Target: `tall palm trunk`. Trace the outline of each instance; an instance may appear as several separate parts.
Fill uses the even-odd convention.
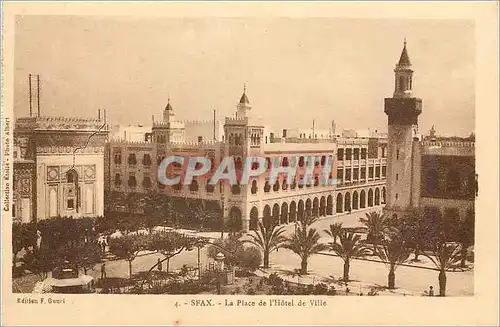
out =
[[[131,260],[127,263],[129,263],[129,278],[132,279],[132,262]]]
[[[462,243],[461,254],[461,261],[460,265],[463,269],[466,265],[467,248],[464,244],[463,245]]]
[[[348,259],[349,260],[345,260],[343,270],[343,281],[345,282],[349,281],[349,274],[350,264],[350,260]]]
[[[167,259],[166,268],[166,272],[168,276],[169,273],[169,266],[170,258]]]
[[[303,258],[305,259],[302,259],[301,264],[301,274],[303,275],[307,275],[307,267],[308,261],[307,263],[307,258]]]
[[[269,251],[270,250],[264,252],[264,267],[265,269],[269,268]]]
[[[390,269],[388,276],[388,288],[391,289],[395,289],[395,268],[393,264],[392,266],[391,264]]]
[[[419,258],[420,252],[420,247],[417,245],[415,246],[414,261],[419,261],[418,256]]]
[[[439,275],[439,286],[440,292],[439,296],[445,296],[446,288],[446,274],[444,269],[441,269]]]

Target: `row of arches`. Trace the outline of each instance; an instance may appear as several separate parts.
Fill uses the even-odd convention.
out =
[[[281,205],[277,203],[273,205],[265,205],[261,215],[263,223],[285,224],[303,219],[305,216],[312,215],[321,217],[333,214],[333,196],[329,195],[299,201],[283,202]],[[370,188],[367,193],[363,190],[353,192],[351,198],[351,193],[347,192],[343,195],[339,193],[336,199],[336,213],[370,207],[377,206],[385,203],[386,195],[385,187],[381,188],[376,188],[374,190]],[[249,230],[257,229],[259,218],[259,212],[258,208],[254,206],[250,212]]]

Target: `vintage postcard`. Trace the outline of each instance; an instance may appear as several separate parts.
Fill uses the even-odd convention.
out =
[[[274,2],[47,3],[3,2],[2,19],[2,323],[6,325],[253,325],[498,324],[498,2],[447,2],[439,3],[379,2]]]

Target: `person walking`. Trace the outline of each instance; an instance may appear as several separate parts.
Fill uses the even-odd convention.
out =
[[[434,296],[434,293],[433,286],[430,286],[429,289],[429,296]]]
[[[101,266],[101,279],[106,279],[106,267],[104,263]]]
[[[157,267],[159,272],[162,272],[162,263],[160,259],[161,258],[158,258],[157,263]]]

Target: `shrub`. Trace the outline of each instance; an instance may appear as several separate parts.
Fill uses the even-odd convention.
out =
[[[337,295],[337,292],[334,286],[332,284],[328,290],[326,294],[332,296],[333,296]]]
[[[246,294],[249,295],[255,295],[255,290],[252,288],[248,288]]]
[[[249,247],[247,247],[238,253],[238,266],[239,266],[250,271],[254,271],[256,269],[261,265],[262,261],[262,257],[261,253],[259,249],[253,246]]]
[[[313,294],[314,292],[314,285],[310,284],[308,285],[307,286],[307,295]]]
[[[314,294],[317,295],[326,295],[328,291],[328,289],[327,285],[323,283],[318,283],[320,284],[316,284],[314,288]]]
[[[273,286],[282,286],[283,282],[283,279],[279,277],[276,273],[273,273],[269,275],[267,282],[268,285]]]

